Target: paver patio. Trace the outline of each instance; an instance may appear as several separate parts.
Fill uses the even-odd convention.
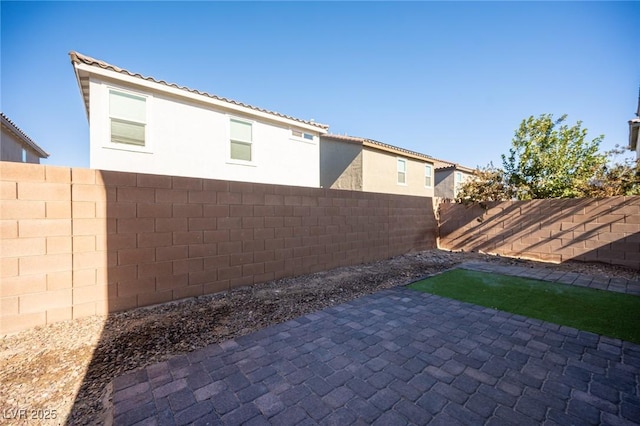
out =
[[[409,424],[613,424],[640,424],[640,345],[398,287],[368,296],[169,360],[113,380],[114,424],[119,425],[247,424],[251,425],[348,424],[402,425]],[[540,270],[474,263],[465,267],[589,286],[637,294],[640,283],[565,274],[547,276]]]

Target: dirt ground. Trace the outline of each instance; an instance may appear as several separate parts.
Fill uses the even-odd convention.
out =
[[[437,250],[431,250],[367,264],[341,268],[315,274],[279,280],[234,290],[226,293],[199,297],[157,306],[113,314],[108,317],[92,317],[40,327],[0,338],[0,424],[103,424],[109,420],[111,380],[128,371],[138,369],[211,344],[250,333],[256,330],[387,288],[406,284],[424,276],[448,269],[465,261],[482,261],[575,271],[612,277],[616,276],[639,280],[640,272],[607,265],[573,262],[557,265],[470,253],[455,253]]]

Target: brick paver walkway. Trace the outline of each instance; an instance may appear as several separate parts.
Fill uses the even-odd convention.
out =
[[[340,425],[355,424],[394,425],[417,424],[515,424],[519,425],[556,424],[640,424],[640,345],[398,287],[371,295],[281,324],[154,365],[114,380],[114,421],[115,425],[210,424],[289,425],[312,424]],[[634,283],[613,283],[616,288],[634,289]]]

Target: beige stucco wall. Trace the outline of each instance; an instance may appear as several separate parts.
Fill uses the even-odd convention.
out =
[[[434,187],[425,187],[425,165],[427,162],[399,156],[394,154],[374,149],[365,146],[362,153],[363,157],[363,191],[376,192],[433,197],[434,193]],[[404,158],[407,162],[407,170],[406,185],[397,184],[397,158]],[[434,174],[432,171],[432,180]]]
[[[328,141],[321,137],[320,140],[320,185],[324,188],[340,189],[359,190],[363,190],[362,148],[361,144],[331,140]]]
[[[0,161],[22,162],[22,151],[23,145],[19,139],[2,127],[0,142]],[[26,163],[40,163],[40,157],[29,147],[26,147]]]

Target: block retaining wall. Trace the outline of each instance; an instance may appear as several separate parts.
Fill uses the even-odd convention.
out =
[[[640,270],[640,197],[616,197],[597,199],[554,199],[478,204],[467,206],[461,204],[443,203],[439,205],[439,247],[451,250],[479,251],[513,257],[519,257],[554,262],[562,262],[570,260],[592,261],[624,266]]]
[[[436,223],[430,198],[177,177],[0,162],[0,334],[64,320],[117,311],[228,290],[236,287],[387,258],[409,252],[435,248]]]

